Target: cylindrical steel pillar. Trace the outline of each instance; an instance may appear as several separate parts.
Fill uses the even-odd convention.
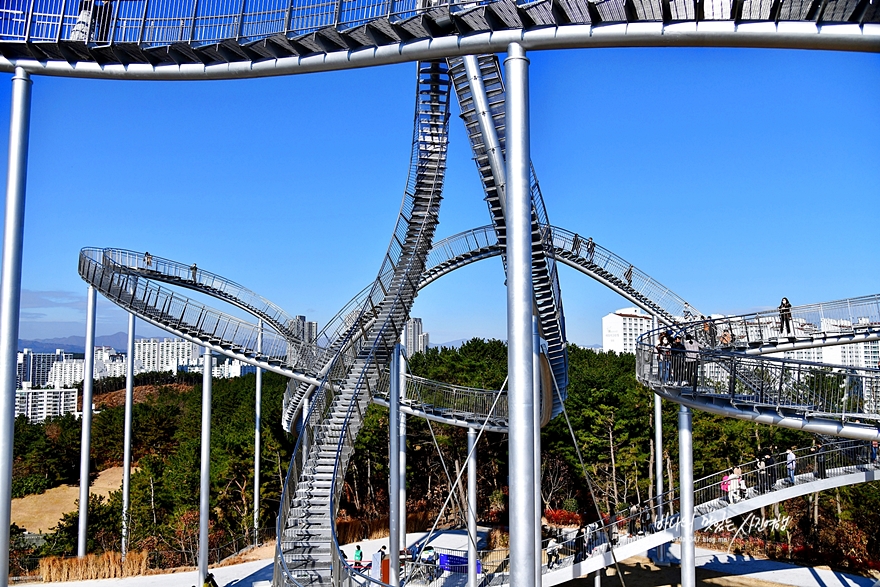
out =
[[[692,413],[689,407],[681,405],[678,416],[679,436],[680,512],[681,534],[680,538],[681,552],[681,587],[695,587],[695,555],[694,532],[694,488],[693,465]]]
[[[82,410],[81,451],[79,506],[78,542],[78,557],[85,557],[87,548],[88,501],[89,491],[90,442],[92,415],[94,368],[94,348],[95,330],[96,290],[91,284],[88,289],[87,300],[87,316],[84,367]]]
[[[212,384],[212,354],[209,348],[205,346],[203,354],[203,370],[201,440],[200,500],[199,537],[198,569],[199,577],[199,585],[203,585],[208,572],[209,543],[210,489],[210,460]]]
[[[468,587],[477,587],[477,517],[476,513],[477,503],[477,477],[476,446],[478,433],[475,428],[468,428],[468,433],[467,490],[468,501],[467,508],[468,552],[468,579],[467,583]]]
[[[262,369],[257,366],[255,374],[256,379],[255,388],[255,425],[254,448],[254,508],[253,517],[254,539],[255,548],[259,542],[260,520],[260,478],[261,456],[261,413],[262,391]],[[262,320],[259,320],[258,325],[257,352],[262,353],[263,324]]]
[[[509,403],[509,465],[511,522],[510,527],[510,583],[519,587],[535,586],[535,519],[533,514],[535,485],[534,472],[533,379],[532,326],[533,287],[531,269],[531,202],[529,184],[530,157],[529,144],[528,59],[522,46],[513,42],[508,48],[508,58],[504,61],[507,81],[506,104],[507,141],[506,146],[507,208],[506,212],[508,277],[507,292]]]
[[[401,346],[398,342],[394,347],[391,358],[389,396],[389,551],[390,566],[389,583],[392,587],[398,587],[400,583],[399,576],[399,545],[400,541],[399,470],[399,401],[401,389],[400,370],[400,362]]]
[[[541,418],[540,367],[540,339],[538,327],[538,317],[533,315],[532,320],[533,344],[533,388],[534,392],[533,411],[534,444],[533,451],[534,456],[535,500],[535,550],[536,554],[535,567],[536,585],[540,585],[542,581],[542,542],[541,527],[542,509],[540,457],[541,451],[540,422]]]
[[[123,561],[127,554],[128,543],[130,494],[133,405],[134,371],[134,349],[136,320],[133,313],[129,313],[128,322],[128,332],[126,366],[126,387],[124,425],[124,450],[122,532],[121,552]]]
[[[664,473],[663,462],[662,406],[662,401],[660,395],[654,394],[654,422],[655,428],[654,432],[655,442],[655,478],[657,502],[656,507],[657,522],[660,522],[664,514],[663,498],[665,494],[663,490],[664,486],[663,477]],[[657,563],[667,564],[668,559],[668,544],[662,544],[657,546]]]
[[[2,369],[2,389],[0,393],[0,472],[0,558],[0,585],[8,585],[9,533],[11,522],[12,468],[13,456],[17,358],[21,288],[22,259],[29,131],[31,107],[31,82],[29,74],[18,66],[12,79],[12,86],[4,231],[0,283],[0,365]]]
[[[399,480],[399,510],[400,538],[399,547],[401,550],[406,549],[407,529],[407,512],[406,505],[407,501],[406,472],[407,451],[406,447],[407,425],[407,418],[405,413],[401,410],[399,413]],[[407,363],[403,355],[400,361],[400,384],[401,392],[399,397],[402,402],[406,398],[406,377]],[[401,351],[406,353],[405,334],[405,328],[401,341]]]

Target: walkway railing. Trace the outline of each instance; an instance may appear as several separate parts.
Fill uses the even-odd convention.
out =
[[[721,352],[712,349],[688,352],[673,352],[661,359],[654,346],[640,341],[636,350],[637,376],[640,381],[656,389],[669,388],[681,395],[719,401],[728,404],[770,409],[807,417],[817,417],[844,422],[858,419],[880,420],[880,369],[834,366],[817,363]]]
[[[144,253],[121,249],[105,248],[103,252],[103,265],[122,273],[126,272],[141,275],[147,278],[181,285],[191,289],[205,291],[213,296],[222,298],[239,307],[260,317],[282,334],[296,341],[304,341],[303,333],[297,330],[295,320],[280,307],[245,287],[221,276],[199,268],[194,264],[188,266],[182,263]]]
[[[820,452],[815,446],[793,450],[794,457],[793,484],[788,473],[787,453],[773,454],[773,463],[760,468],[759,459],[738,466],[741,471],[733,484],[734,467],[716,472],[695,481],[695,516],[702,516],[742,502],[789,487],[802,486],[806,489],[813,482],[821,479],[838,477],[866,470],[880,468],[880,463],[869,461],[869,444],[862,441],[842,440],[824,446]],[[548,546],[551,538],[543,539],[541,557],[544,573],[559,569],[621,547],[633,544],[655,533],[677,527],[679,523],[679,496],[677,491],[668,491],[660,497],[636,505],[636,514],[628,508],[606,516],[603,521],[586,525],[583,538],[579,539],[573,530],[552,538],[557,540],[559,557],[553,568],[548,568]],[[500,585],[508,583],[509,553],[507,549],[484,550],[478,553],[484,584]],[[465,558],[468,552],[434,548],[439,552]],[[663,517],[657,515],[658,505],[662,505]],[[448,578],[451,573],[447,572],[441,576]]]
[[[178,329],[197,331],[202,335],[237,349],[244,353],[262,356],[268,361],[287,365],[291,350],[286,338],[270,332],[263,332],[263,352],[256,353],[259,330],[258,326],[217,311],[167,288],[133,274],[119,272],[112,268],[105,268],[103,249],[82,249],[80,256],[79,271],[84,280],[93,285],[106,297],[123,307],[138,311],[146,317]]]
[[[503,391],[495,402],[498,392],[443,383],[419,377],[408,375],[405,382],[405,391],[401,401],[401,408],[410,408],[412,412],[420,416],[450,423],[465,423],[478,427],[485,422],[487,431],[507,432],[509,412],[508,414],[507,393]],[[388,401],[389,376],[386,372],[379,381],[374,399],[385,406]]]
[[[705,347],[747,351],[754,349],[772,352],[774,348],[763,346],[770,342],[777,343],[808,341],[816,341],[816,346],[827,338],[861,335],[863,339],[880,338],[880,293],[861,297],[792,307],[786,313],[776,309],[734,316],[707,319],[685,325],[680,332],[692,334]]]

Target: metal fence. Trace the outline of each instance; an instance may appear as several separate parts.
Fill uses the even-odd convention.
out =
[[[727,401],[731,404],[791,411],[803,416],[820,417],[841,421],[864,420],[880,420],[880,369],[839,366],[720,351],[712,348],[689,351],[656,348],[650,344],[652,332],[641,338],[636,350],[637,378],[648,386],[676,388],[680,394]]]
[[[705,347],[739,350],[748,350],[769,341],[819,340],[827,337],[876,335],[880,330],[880,293],[856,298],[792,307],[786,310],[775,309],[747,314],[696,321],[680,326],[681,334],[690,334]]]

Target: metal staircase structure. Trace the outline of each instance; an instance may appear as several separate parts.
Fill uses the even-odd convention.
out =
[[[261,296],[219,275],[198,268],[194,280],[191,266],[159,257],[150,257],[150,267],[146,267],[146,253],[115,249],[86,248],[80,253],[80,274],[110,300],[144,320],[199,345],[207,346],[222,354],[292,378],[285,396],[282,425],[291,431],[307,399],[328,374],[331,381],[339,379],[366,343],[364,336],[376,321],[378,306],[373,298],[375,283],[360,291],[319,333],[316,340],[308,343],[297,339],[288,314]],[[688,305],[682,298],[635,267],[630,285],[623,276],[632,265],[594,242],[592,257],[587,251],[587,240],[562,228],[548,227],[553,256],[614,290],[633,303],[658,316],[661,323],[673,324]],[[493,413],[489,413],[495,392],[410,378],[401,409],[410,414],[462,426],[475,426],[487,421],[490,430],[507,430],[506,394],[499,398]],[[494,226],[484,226],[435,242],[428,254],[418,288],[426,287],[442,276],[477,261],[503,255]],[[278,333],[263,330],[262,352],[257,352],[258,326],[187,297],[161,284],[186,288],[226,301],[263,320]],[[375,402],[386,404],[387,384],[383,378],[376,392]],[[376,282],[387,285],[393,276],[388,270]]]
[[[372,311],[376,316],[360,338],[365,342],[348,368],[346,375],[331,388],[326,384],[318,387],[296,447],[284,488],[278,526],[278,545],[273,585],[338,584],[345,569],[340,563],[333,528],[344,476],[363,415],[409,316],[409,312],[418,290],[417,286],[437,224],[445,169],[449,113],[450,83],[445,61],[419,63],[413,150],[409,177],[398,221],[384,262],[363,311]]]
[[[0,11],[0,72],[23,67],[32,73],[67,76],[124,79],[225,79],[340,69],[504,51],[508,43],[517,42],[530,50],[579,47],[670,46],[786,47],[880,51],[880,6],[868,0],[724,0],[713,2],[694,0],[497,0],[477,3],[461,0],[440,3],[422,0],[339,0],[211,0],[127,1],[9,0]]]
[[[450,72],[479,175],[481,180],[504,267],[506,272],[506,239],[505,202],[503,167],[506,156],[505,92],[499,60],[496,55],[479,55],[468,66],[467,58],[448,59]],[[531,201],[532,273],[535,313],[538,317],[539,334],[547,343],[547,363],[555,381],[542,381],[542,426],[562,411],[561,401],[566,398],[568,381],[568,364],[562,302],[550,235],[550,226],[542,194],[533,167],[530,174]],[[554,384],[560,393],[555,393]]]

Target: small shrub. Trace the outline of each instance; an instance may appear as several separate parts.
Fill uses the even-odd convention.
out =
[[[574,512],[561,509],[547,509],[545,512],[545,518],[549,524],[559,526],[575,526],[581,524],[581,519],[580,515]]]

